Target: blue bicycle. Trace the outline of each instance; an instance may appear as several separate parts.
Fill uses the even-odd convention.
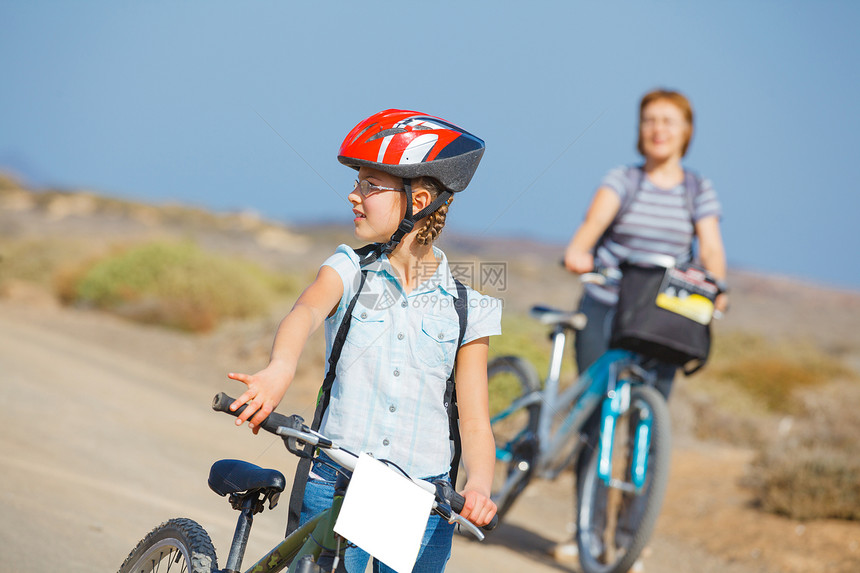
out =
[[[660,511],[668,479],[671,447],[671,429],[669,411],[664,397],[655,387],[655,360],[626,350],[612,349],[606,353],[564,390],[560,390],[560,377],[567,336],[585,326],[584,315],[535,305],[530,314],[551,329],[551,352],[549,368],[542,387],[536,370],[528,361],[516,356],[496,357],[488,366],[490,396],[516,395],[512,402],[501,408],[491,408],[491,420],[496,442],[496,478],[492,492],[502,517],[534,477],[553,479],[575,462],[577,493],[576,536],[581,566],[586,573],[619,573],[628,571],[648,542]],[[603,279],[598,275],[582,276],[583,281]],[[596,425],[592,416],[600,418]]]

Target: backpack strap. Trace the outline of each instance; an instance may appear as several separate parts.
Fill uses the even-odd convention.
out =
[[[346,310],[345,314],[334,339],[329,357],[326,375],[318,393],[316,408],[311,426],[312,430],[318,430],[330,400],[331,390],[336,374],[336,366],[340,356],[351,325],[351,316],[367,277],[367,270],[362,269],[358,287]],[[309,476],[314,447],[306,444],[302,448],[303,454],[298,463],[291,491],[289,506],[287,528],[287,535],[298,527],[305,488]],[[371,244],[356,250],[362,262],[361,267],[365,266],[377,258],[371,255],[376,252],[376,244]]]
[[[348,306],[333,342],[329,356],[327,372],[318,394],[317,403],[311,428],[317,431],[330,401],[331,391],[336,374],[336,367],[351,324],[351,316],[367,277],[367,270],[362,269],[359,285]],[[305,445],[295,473],[290,496],[286,536],[298,527],[305,490],[310,471],[314,447]],[[454,444],[454,456],[451,473],[453,484],[456,480],[461,450],[454,378],[456,363],[455,356],[455,364],[447,381],[444,399],[449,419],[449,435]],[[454,278],[459,298],[454,303],[458,316],[460,329],[457,349],[462,344],[466,326],[467,294],[466,287],[458,280]],[[378,259],[379,253],[378,244],[371,244],[356,250],[360,258],[360,267],[364,267]]]
[[[644,165],[638,166],[628,166],[627,173],[632,175],[631,179],[633,183],[630,190],[621,203],[613,219],[595,244],[593,251],[595,256],[599,248],[607,239],[611,230],[621,218],[629,209],[632,204],[634,199],[640,188],[645,175],[644,170]]]
[[[457,405],[455,382],[456,364],[456,356],[454,365],[447,381],[444,399],[444,403],[449,419],[449,437],[454,445],[454,451],[451,463],[450,475],[452,484],[456,486],[462,449],[459,428],[459,415]],[[467,324],[468,293],[464,284],[455,278],[458,296],[454,303],[455,308],[457,312],[459,324],[459,336],[457,346],[458,352],[463,341]]]
[[[628,173],[632,175],[631,179],[633,183],[631,190],[623,200],[614,218],[603,234],[597,242],[594,250],[595,254],[600,245],[606,240],[610,231],[621,218],[630,208],[637,194],[640,189],[645,176],[644,165],[628,167]],[[701,177],[693,171],[684,169],[684,190],[687,208],[691,221],[694,215],[695,201],[702,191],[702,184]],[[692,241],[691,244],[691,260],[694,254]]]
[[[615,225],[620,219],[629,209],[632,204],[635,197],[640,189],[645,176],[644,165],[637,166],[632,166],[628,168],[628,173],[632,172],[632,178],[633,184],[630,192],[626,196],[608,229]]]
[[[684,186],[688,212],[691,220],[695,226],[693,219],[695,214],[695,201],[702,192],[702,181],[700,176],[694,172],[684,169]],[[696,235],[694,230],[690,245],[690,261],[694,261],[696,257],[695,247],[696,245]]]

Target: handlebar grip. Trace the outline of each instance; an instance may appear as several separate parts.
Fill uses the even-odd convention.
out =
[[[443,497],[449,501],[452,509],[458,513],[462,512],[465,502],[465,498],[456,491],[447,481],[438,480],[433,482],[439,487],[441,485],[443,492]],[[492,531],[498,525],[499,519],[498,512],[488,524],[480,527],[486,531]]]
[[[243,405],[233,412],[228,407],[236,400],[223,392],[221,392],[213,398],[212,406],[213,410],[226,413],[231,415],[237,417],[244,411],[247,405]],[[278,427],[293,427],[291,417],[285,416],[276,412],[272,412],[260,425],[261,428],[271,433],[276,434]]]

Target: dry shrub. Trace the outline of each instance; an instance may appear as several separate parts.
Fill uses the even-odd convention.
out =
[[[693,433],[700,440],[713,440],[743,447],[756,447],[762,445],[763,439],[758,425],[753,417],[715,407],[714,400],[698,397],[689,399],[694,414]]]
[[[850,456],[845,450],[823,445],[812,445],[799,448],[785,448],[762,451],[755,461],[745,482],[754,490],[763,510],[802,520],[825,518],[860,520],[860,482],[857,478],[860,473],[860,458],[855,454]]]
[[[734,333],[717,337],[711,362],[705,372],[687,381],[696,415],[696,435],[754,448],[759,452],[744,481],[763,510],[799,519],[831,518],[860,519],[860,448],[856,437],[860,434],[860,418],[856,414],[860,401],[860,386],[855,373],[841,362],[840,356],[809,341],[767,339],[747,333]]]
[[[46,239],[10,240],[0,241],[0,286],[7,281],[17,280],[36,284],[50,288],[57,269],[74,261],[80,260],[88,250],[95,250],[79,242],[66,239]]]
[[[752,489],[763,509],[798,519],[832,518],[860,520],[860,445],[857,440],[860,430],[860,419],[856,414],[860,401],[860,387],[853,378],[847,377],[842,380],[796,393],[797,415],[783,418],[783,431],[771,436],[770,445],[761,447],[758,457],[748,473],[747,485]]]
[[[716,374],[740,388],[762,403],[767,409],[777,412],[788,412],[792,406],[792,394],[797,389],[825,382],[826,380],[814,365],[776,357],[763,357],[739,359],[719,370]]]
[[[0,171],[0,190],[4,191],[7,190],[16,190],[21,188],[20,182],[10,173]]]
[[[797,391],[827,383],[839,378],[852,376],[851,372],[834,357],[810,342],[798,341],[772,341],[747,333],[735,333],[730,335],[718,337],[715,342],[714,356],[708,368],[706,379],[710,385],[730,385],[733,391],[741,391],[769,412],[778,413],[793,413],[798,407],[795,396]]]

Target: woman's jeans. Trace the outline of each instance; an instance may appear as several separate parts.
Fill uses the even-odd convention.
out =
[[[587,317],[587,323],[584,329],[576,333],[574,347],[578,372],[583,372],[603,354],[608,350],[612,331],[612,326],[617,307],[604,304],[584,294],[580,302],[579,311]],[[656,389],[668,400],[677,368],[670,364],[659,364],[657,370]]]
[[[444,570],[451,553],[454,526],[438,515],[432,514],[429,519],[417,560],[412,572],[419,573],[440,573]],[[307,482],[300,519],[301,525],[317,514],[332,506],[336,476],[335,470],[328,466],[315,460],[313,464],[312,473]],[[351,573],[364,573],[371,555],[351,544],[346,550],[344,559],[347,571]],[[394,572],[389,567],[373,558],[373,573]],[[428,481],[441,478],[449,479],[447,474],[427,479]],[[332,466],[337,464],[324,457]],[[389,503],[396,503],[396,500],[388,500]]]

